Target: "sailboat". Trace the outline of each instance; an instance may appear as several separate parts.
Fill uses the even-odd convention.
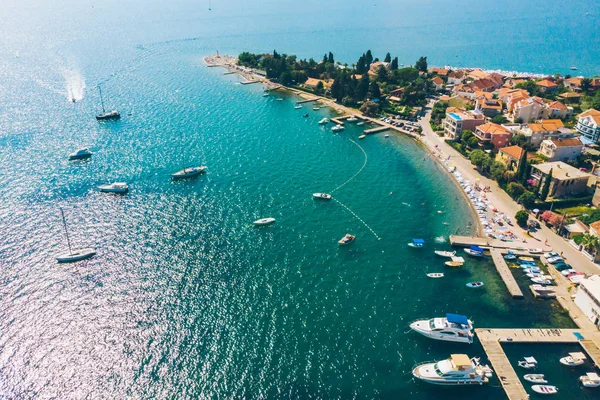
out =
[[[58,263],[67,263],[74,262],[86,259],[93,257],[96,253],[95,249],[90,248],[78,249],[73,250],[71,245],[66,222],[64,214],[64,210],[60,209],[66,236],[69,249],[69,253],[67,254],[60,255],[56,258]]]
[[[102,94],[100,86],[98,86],[100,97],[102,109],[102,113],[96,116],[97,121],[98,120],[109,120],[120,119],[120,112],[116,110],[113,110],[108,112],[106,111],[104,106]]]

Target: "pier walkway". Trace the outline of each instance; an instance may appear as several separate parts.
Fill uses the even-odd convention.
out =
[[[497,249],[491,249],[490,252],[495,266],[498,272],[505,284],[510,294],[514,298],[522,298],[524,297],[522,292],[505,260],[501,251]]]
[[[318,98],[312,98],[314,99],[310,99],[300,100],[295,103],[298,104],[302,104],[307,103],[314,102],[320,99]]]
[[[391,129],[387,126],[381,126],[373,128],[365,130],[364,129],[364,134],[372,134],[384,131],[390,130]]]

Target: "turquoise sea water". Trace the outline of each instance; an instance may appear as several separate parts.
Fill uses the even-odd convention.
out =
[[[212,2],[214,18],[204,9],[189,10],[187,1],[164,7],[157,3],[86,3],[50,8],[38,4],[1,7],[4,16],[0,89],[0,299],[0,394],[17,398],[189,398],[193,397],[342,398],[466,398],[477,395],[492,399],[505,398],[496,381],[488,387],[448,390],[411,382],[409,371],[416,362],[447,357],[453,351],[483,357],[482,347],[433,342],[407,332],[411,320],[457,312],[469,315],[478,327],[572,326],[546,302],[511,301],[490,262],[469,260],[461,270],[446,270],[432,252],[459,228],[464,233],[473,219],[460,193],[437,164],[410,138],[376,135],[359,141],[360,128],[351,126],[338,135],[316,124],[329,110],[293,109],[295,99],[283,94],[284,102],[262,97],[262,87],[237,85],[239,78],[203,65],[202,57],[215,51],[284,47],[300,54],[319,53],[330,37],[342,54],[355,52],[341,30],[341,20],[316,30],[327,10],[349,19],[358,14],[334,2],[310,15],[296,3],[286,11],[275,1],[249,10],[247,19],[240,4]],[[58,208],[64,208],[75,244],[95,246],[99,254],[87,262],[58,266],[53,258],[66,247]],[[114,123],[97,124],[98,96],[93,87],[103,81],[107,106],[119,108],[124,118]],[[188,164],[207,164],[209,173],[189,182],[171,182],[168,174]],[[132,191],[124,197],[99,194],[95,186],[115,180],[128,182]],[[332,191],[356,173],[367,162],[361,174],[334,193],[337,203],[312,200],[312,192]],[[95,152],[90,161],[69,163],[65,156],[83,145]],[[274,226],[255,229],[250,222],[266,215],[278,218]],[[339,249],[336,241],[348,232],[358,235],[355,244]],[[414,236],[426,239],[426,249],[414,250],[405,246]],[[485,280],[483,290],[467,290],[464,283]],[[571,378],[562,378],[558,386],[578,390]],[[446,271],[445,279],[431,280],[424,273]],[[291,20],[300,32],[283,34]],[[74,104],[66,101],[71,95],[80,100]]]

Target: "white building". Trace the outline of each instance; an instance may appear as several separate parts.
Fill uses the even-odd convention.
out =
[[[575,298],[574,302],[592,322],[600,329],[600,276],[595,275],[582,280]]]

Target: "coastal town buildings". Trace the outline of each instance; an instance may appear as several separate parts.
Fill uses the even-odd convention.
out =
[[[548,161],[569,161],[577,159],[582,154],[584,146],[582,142],[577,138],[570,138],[568,139],[551,139],[543,140],[540,146],[539,153],[547,158]]]
[[[581,92],[581,90],[582,78],[576,77],[572,77],[574,78],[569,78],[564,80],[564,83],[565,87],[575,92]]]
[[[540,98],[536,96],[523,99],[519,101],[514,104],[512,113],[515,121],[527,122],[534,121],[540,119],[543,114],[544,108],[544,101]]]
[[[510,131],[503,126],[490,122],[480,125],[475,128],[474,134],[477,138],[480,146],[487,148],[491,147],[496,151],[506,146],[510,143],[510,139],[512,135]]]
[[[499,149],[495,159],[497,161],[503,162],[507,167],[508,171],[509,170],[517,171],[520,160],[525,150],[519,146],[515,145]],[[528,153],[526,158],[531,159],[536,157]]]
[[[574,302],[594,325],[600,330],[600,276],[596,275],[593,275],[584,279],[580,283],[579,288],[575,297]]]
[[[479,110],[465,111],[467,110],[452,107],[448,107],[446,111],[446,117],[443,122],[444,132],[445,136],[454,139],[460,138],[463,130],[467,130],[474,131],[476,127],[485,123],[485,117]]]
[[[528,138],[528,143],[534,148],[538,148],[541,144],[543,140],[550,139],[569,138],[574,137],[574,133],[569,129],[564,127],[564,123],[560,120],[556,119],[550,120],[542,120],[536,123],[525,124],[519,133],[521,133]]]
[[[542,186],[552,170],[552,177],[550,185],[549,197],[554,198],[564,198],[580,196],[584,196],[592,191],[595,184],[595,177],[588,173],[580,170],[560,161],[558,161],[532,165],[531,174],[531,178],[537,181],[542,181]]]
[[[448,85],[449,84],[454,85],[458,85],[463,84],[466,80],[467,74],[462,70],[451,71],[447,76]]]
[[[600,137],[600,112],[594,109],[590,109],[578,115],[578,120],[577,124],[575,128],[582,138],[582,141],[587,144],[592,144],[598,142]]]
[[[494,98],[493,93],[483,92],[477,92],[476,95],[476,100],[475,109],[481,111],[486,117],[491,118],[502,113],[503,105],[502,100]]]
[[[440,77],[436,76],[431,81],[434,86],[436,91],[440,91],[444,89],[444,82]]]
[[[535,84],[539,87],[541,92],[546,93],[551,93],[556,91],[558,87],[559,86],[555,83],[547,79],[543,79],[541,80],[536,82]]]
[[[559,101],[552,101],[545,104],[545,107],[543,115],[543,119],[565,119],[571,116],[573,111],[572,107],[568,107],[564,104]]]

